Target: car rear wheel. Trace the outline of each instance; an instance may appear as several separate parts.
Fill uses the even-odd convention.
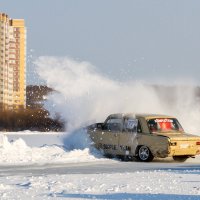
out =
[[[140,146],[138,149],[138,156],[137,157],[139,161],[146,162],[152,161],[154,157],[151,152],[147,146]]]
[[[174,161],[181,162],[183,162],[187,160],[188,158],[188,156],[173,156]]]

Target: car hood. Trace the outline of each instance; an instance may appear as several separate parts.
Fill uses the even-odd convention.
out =
[[[185,133],[181,133],[173,132],[175,133],[171,132],[166,132],[168,133],[156,133],[157,135],[164,136],[170,138],[170,140],[174,140],[178,141],[182,140],[180,141],[191,141],[196,140],[200,141],[200,137],[199,136]]]

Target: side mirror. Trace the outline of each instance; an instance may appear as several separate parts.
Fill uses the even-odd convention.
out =
[[[98,123],[96,127],[99,129],[102,129],[102,124]]]

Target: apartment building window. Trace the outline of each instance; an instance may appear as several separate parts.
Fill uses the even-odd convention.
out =
[[[10,60],[9,63],[14,64],[17,62],[14,60]]]
[[[14,49],[10,49],[10,50],[11,53],[15,53],[17,51]]]
[[[10,58],[16,58],[16,56],[14,54],[10,54]]]

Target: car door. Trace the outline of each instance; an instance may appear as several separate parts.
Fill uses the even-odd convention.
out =
[[[138,119],[127,117],[124,118],[123,127],[123,131],[120,133],[119,138],[119,143],[120,155],[134,155],[138,144],[137,140],[138,136],[138,132],[141,132],[141,127],[139,122]]]
[[[99,148],[102,149],[105,154],[118,155],[119,153],[119,136],[122,130],[122,118],[109,117],[105,122],[102,128],[101,134],[99,134]]]

